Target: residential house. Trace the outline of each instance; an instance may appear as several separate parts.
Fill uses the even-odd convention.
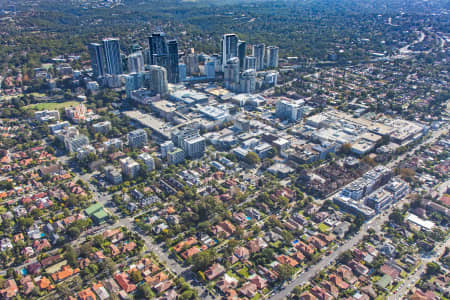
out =
[[[245,260],[249,258],[250,256],[250,251],[245,247],[244,247],[240,246],[242,247],[237,247],[234,251],[234,255],[240,259],[241,260]]]
[[[106,289],[112,294],[117,294],[119,292],[120,288],[116,282],[113,278],[109,278],[105,280],[104,279],[103,283]]]
[[[133,292],[136,288],[136,285],[130,282],[129,278],[127,273],[116,273],[114,276],[114,278],[120,287],[127,293]]]
[[[300,299],[303,300],[315,300],[318,298],[312,294],[308,291],[303,292],[300,296]]]
[[[136,246],[136,243],[133,241],[132,241],[128,243],[125,243],[122,249],[122,253],[125,253],[133,251]]]
[[[195,246],[183,252],[181,255],[183,259],[187,259],[192,256],[200,252],[201,252],[199,248]]]
[[[112,244],[109,246],[111,250],[111,254],[113,257],[118,255],[120,254],[120,250],[119,249],[116,245]]]
[[[345,290],[349,288],[349,284],[342,279],[339,275],[333,274],[329,276],[329,280],[340,289],[343,290]]]
[[[315,236],[311,236],[308,238],[308,242],[315,246],[319,250],[325,247],[326,247],[327,243],[319,238]]]
[[[321,281],[321,286],[327,290],[333,297],[338,298],[339,293],[339,289],[331,282],[329,281],[323,281],[322,283]]]
[[[305,257],[302,253],[303,252],[297,251],[293,256],[293,258],[299,262],[300,262],[304,261]]]
[[[27,264],[26,270],[27,268],[27,273],[31,275],[35,275],[39,273],[41,269],[41,263],[39,262],[35,262],[28,265]]]
[[[225,275],[221,279],[216,282],[216,285],[221,292],[225,294],[227,290],[237,288],[238,284],[238,280],[232,277],[227,274],[223,274]]]
[[[332,299],[332,297],[325,289],[318,286],[314,286],[311,290],[311,293],[315,296],[320,300],[328,300]]]
[[[236,230],[235,227],[230,221],[226,220],[212,227],[211,230],[213,233],[217,235],[222,234],[227,238],[232,235],[235,231]]]
[[[304,254],[306,255],[310,255],[314,254],[315,251],[314,248],[307,244],[301,241],[300,241],[294,246]]]
[[[96,300],[96,296],[92,290],[90,289],[92,288],[86,288],[78,293],[78,298],[81,300]]]
[[[159,299],[162,300],[176,300],[178,295],[176,291],[174,290],[176,289],[172,289],[170,290],[165,292],[161,298]]]
[[[145,280],[150,286],[151,287],[153,287],[169,279],[168,275],[164,272],[161,272],[151,277],[150,276],[146,277]]]
[[[384,274],[386,274],[392,277],[392,279],[396,280],[400,275],[403,270],[401,270],[403,269],[394,263],[396,262],[391,262],[393,263],[387,263],[381,266],[380,268],[380,272]]]
[[[154,290],[159,294],[164,292],[170,288],[173,284],[173,282],[172,280],[169,280],[162,282],[154,286]]]
[[[365,266],[358,262],[354,260],[351,260],[349,263],[350,268],[355,272],[360,275],[368,276],[366,275],[369,273],[369,269]]]
[[[281,264],[285,264],[291,266],[291,267],[295,267],[300,263],[294,259],[290,257],[283,254],[276,257],[276,260],[280,262]]]
[[[41,290],[47,290],[49,291],[54,289],[55,287],[47,277],[41,276],[43,277],[39,277],[35,278],[35,281]]]
[[[249,298],[253,298],[256,294],[258,289],[256,285],[257,284],[255,284],[251,282],[247,282],[240,288],[239,292],[243,295]]]
[[[257,275],[254,275],[250,277],[250,282],[254,283],[257,286],[258,290],[262,290],[267,287],[267,280],[266,280],[261,277]]]
[[[212,280],[221,275],[226,271],[224,267],[221,265],[216,263],[212,265],[205,271],[205,275],[208,280]]]
[[[180,242],[173,247],[173,250],[178,253],[182,251],[182,250],[190,247],[194,245],[198,242],[196,238],[194,237],[189,237],[189,238],[185,240]]]
[[[27,295],[31,293],[33,290],[35,286],[32,279],[30,275],[28,275],[24,277],[20,280],[20,285],[22,286],[22,290],[23,294]]]
[[[3,289],[0,290],[0,295],[1,295],[3,299],[10,299],[14,297],[15,297],[18,292],[18,287],[14,279],[8,279],[4,284]]]
[[[255,253],[260,251],[269,246],[268,245],[261,237],[259,237],[255,239],[250,241],[247,243],[247,247],[250,251],[251,253]]]
[[[350,267],[349,267],[345,265],[342,265],[337,268],[337,274],[343,278],[344,280],[350,284],[354,284],[355,283],[357,279],[354,275]]]
[[[58,282],[64,280],[80,271],[78,268],[74,269],[73,269],[68,265],[64,265],[59,272],[54,272],[56,273],[51,274],[52,279],[56,282]]]

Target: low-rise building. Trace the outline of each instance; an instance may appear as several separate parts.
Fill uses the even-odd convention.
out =
[[[97,132],[103,134],[105,134],[111,130],[112,126],[110,121],[103,121],[105,122],[100,122],[95,124],[92,126],[96,133]]]

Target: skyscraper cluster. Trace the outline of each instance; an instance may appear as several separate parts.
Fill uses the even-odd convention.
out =
[[[99,43],[89,43],[88,48],[91,58],[92,71],[96,78],[102,78],[103,83],[110,87],[119,87],[124,80],[127,97],[134,99],[140,95],[146,97],[156,94],[163,96],[168,94],[168,83],[177,83],[181,81],[200,79],[214,79],[216,72],[224,72],[224,87],[237,92],[253,93],[256,89],[257,81],[256,82],[257,72],[265,69],[278,67],[278,47],[270,46],[266,48],[264,44],[257,44],[252,46],[252,54],[247,53],[248,46],[246,42],[239,39],[236,34],[224,34],[222,41],[222,54],[207,55],[203,53],[197,54],[193,48],[186,51],[181,64],[178,49],[178,44],[176,40],[168,40],[164,32],[154,32],[148,38],[148,48],[144,49],[138,44],[131,45],[129,56],[121,56],[119,38],[108,38]],[[129,74],[121,76],[123,69],[127,69]],[[265,78],[264,84],[270,81]],[[276,78],[270,82],[276,82]],[[258,86],[262,82],[258,81]]]
[[[122,74],[122,63],[120,55],[120,50],[119,39],[115,38],[107,38],[102,41],[102,44],[96,43],[92,43],[88,45],[89,52],[91,57],[91,63],[93,72],[95,77],[102,77],[108,74],[113,75],[117,75]]]
[[[275,46],[270,46],[266,48],[264,44],[257,44],[252,46],[252,55],[247,55],[247,44],[245,41],[239,40],[237,34],[225,34],[222,39],[222,69],[224,73],[224,84],[226,88],[239,92],[251,93],[255,91],[256,87],[256,71],[260,71],[266,68],[278,68],[278,56],[279,48]]]
[[[167,74],[168,82],[173,83],[179,82],[179,63],[178,48],[178,44],[176,40],[171,40],[167,41],[165,33],[159,32],[154,32],[149,38],[149,60],[151,65],[157,65],[163,67],[167,70]]]

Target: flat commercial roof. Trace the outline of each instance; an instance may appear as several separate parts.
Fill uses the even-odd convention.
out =
[[[435,225],[432,221],[426,220],[424,220],[417,216],[413,214],[409,214],[407,218],[408,221],[421,227],[427,230],[431,230],[433,229]]]
[[[153,102],[152,105],[158,110],[168,113],[176,111],[176,105],[173,103],[166,100],[160,100],[162,101]]]
[[[126,115],[126,116],[138,122],[142,125],[150,128],[154,131],[158,133],[160,135],[168,139],[170,139],[171,130],[168,126],[168,124],[148,114],[144,114],[139,111],[135,110],[136,111],[126,111],[122,113]]]

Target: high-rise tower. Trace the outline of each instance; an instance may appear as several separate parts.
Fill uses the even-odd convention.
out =
[[[278,66],[278,58],[279,48],[275,46],[268,46],[267,49],[267,61],[266,63],[267,67],[272,68],[277,68]]]
[[[240,68],[243,69],[244,67],[244,59],[246,55],[246,42],[244,41],[239,41],[238,44],[238,57],[240,61]]]
[[[122,74],[122,64],[121,60],[120,51],[119,39],[115,38],[108,38],[103,40],[103,45],[105,57],[105,65],[106,73],[108,74],[115,75]]]
[[[103,45],[96,43],[91,43],[87,46],[90,54],[91,62],[92,69],[95,77],[100,77],[105,75],[105,58]]]
[[[167,68],[168,74],[168,82],[172,83],[176,83],[179,82],[179,63],[178,48],[178,44],[176,40],[171,40],[169,41],[168,42],[168,70]]]
[[[159,63],[157,62],[165,61],[165,59],[161,58],[158,59],[158,57],[163,56],[167,56],[168,54],[168,50],[166,41],[166,37],[165,33],[161,32],[154,32],[149,38],[150,59],[150,63],[154,65]]]
[[[237,50],[238,42],[238,38],[236,34],[226,34],[223,36],[222,43],[222,67],[225,67],[229,59],[233,58],[238,56]]]
[[[263,69],[264,67],[265,45],[263,44],[256,44],[258,45],[253,45],[253,56],[257,57],[256,58],[256,70],[258,71]]]

